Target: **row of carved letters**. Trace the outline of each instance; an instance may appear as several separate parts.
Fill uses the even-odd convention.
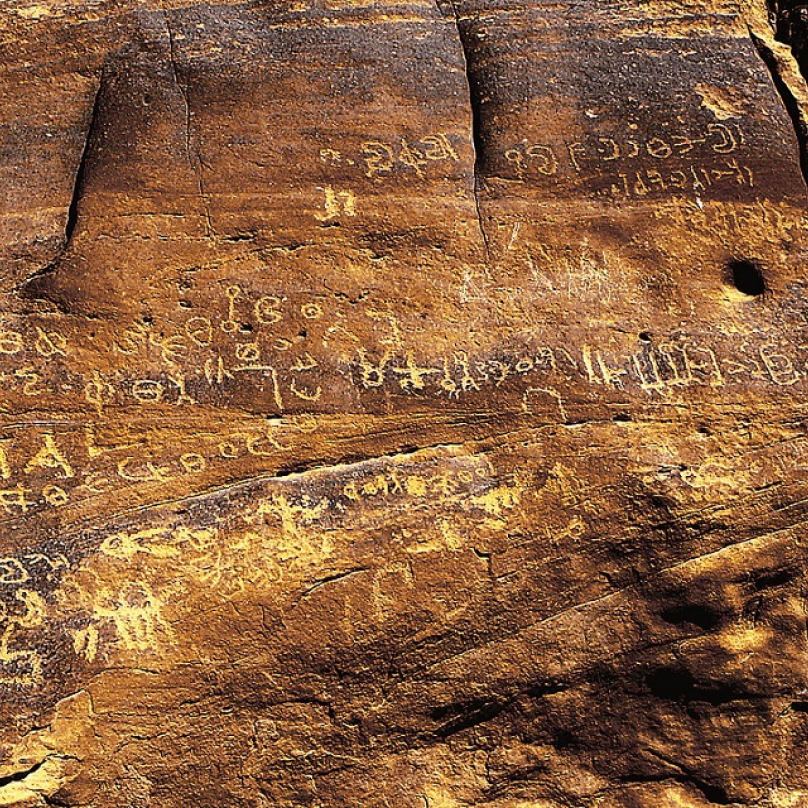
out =
[[[423,391],[431,386],[453,398],[490,384],[500,388],[507,378],[532,373],[559,374],[569,380],[580,378],[591,384],[627,389],[634,384],[647,391],[660,391],[702,383],[722,387],[728,379],[751,378],[781,386],[793,386],[806,376],[805,370],[782,350],[770,345],[764,345],[737,358],[719,357],[711,347],[683,342],[665,344],[612,359],[598,348],[584,345],[577,360],[567,348],[541,346],[528,355],[497,359],[478,359],[459,349],[434,364],[421,365],[411,351],[394,353],[390,350],[374,360],[364,348],[357,349],[358,382],[364,390],[393,384],[405,392]],[[245,374],[258,375],[271,381],[271,397],[280,412],[288,408],[288,394],[295,400],[317,403],[323,395],[322,383],[305,382],[300,374],[320,369],[319,363],[308,353],[296,358],[290,366],[263,363],[257,342],[238,345],[234,363],[219,356],[207,359],[196,371],[212,387],[224,385]],[[176,370],[155,378],[137,379],[124,383],[96,371],[84,384],[84,400],[100,411],[108,405],[129,399],[144,405],[171,402],[179,404],[196,403],[188,388],[185,373]],[[52,392],[32,368],[18,371],[13,376],[23,385],[23,394],[36,396]],[[322,371],[315,382],[324,382]],[[346,378],[342,372],[333,378]]]
[[[725,124],[713,123],[708,125],[702,137],[692,137],[685,135],[655,136],[643,141],[633,137],[617,138],[610,136],[597,136],[586,142],[570,142],[560,146],[538,143],[517,145],[503,152],[506,159],[513,164],[518,175],[522,176],[529,171],[551,176],[562,170],[565,162],[577,173],[583,173],[588,162],[607,164],[621,160],[650,158],[662,162],[671,158],[684,157],[695,151],[705,151],[709,154],[726,155],[735,153],[743,137],[739,129],[737,135]]]

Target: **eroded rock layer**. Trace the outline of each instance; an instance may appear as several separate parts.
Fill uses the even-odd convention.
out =
[[[453,0],[293,3],[172,0],[4,0],[0,22],[0,805],[103,808],[508,807],[808,806],[808,662],[804,530],[808,512],[808,323],[806,185],[808,92],[801,71],[808,11],[798,3]]]

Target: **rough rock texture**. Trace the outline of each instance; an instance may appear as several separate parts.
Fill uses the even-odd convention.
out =
[[[808,520],[808,310],[806,188],[808,5],[776,0],[559,0],[289,0],[2,0],[0,27],[0,806],[86,806],[90,808],[459,808],[808,806],[808,652],[805,524]]]

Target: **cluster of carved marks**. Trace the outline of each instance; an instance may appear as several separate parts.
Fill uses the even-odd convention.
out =
[[[808,671],[803,541],[808,455],[802,400],[808,379],[805,188],[800,168],[804,115],[798,6],[756,4],[678,2],[493,5],[485,0],[424,4],[125,3],[87,8],[12,0],[0,17],[0,510],[0,805],[138,808],[215,804],[235,808],[357,805],[410,808],[804,804]]]

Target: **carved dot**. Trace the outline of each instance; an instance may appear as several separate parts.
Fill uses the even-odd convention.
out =
[[[738,291],[747,296],[754,297],[763,295],[766,290],[766,284],[761,267],[756,262],[749,260],[733,260],[728,265],[728,280]]]

